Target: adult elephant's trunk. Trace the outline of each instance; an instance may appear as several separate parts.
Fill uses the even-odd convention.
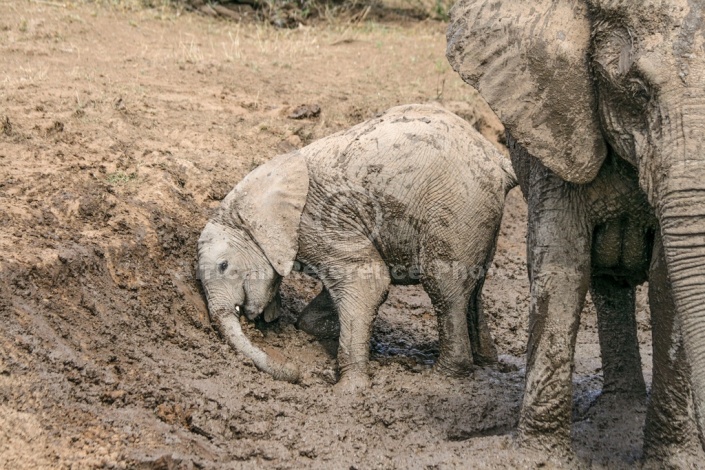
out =
[[[269,374],[274,378],[278,380],[283,380],[294,383],[299,380],[300,376],[298,369],[295,365],[288,362],[282,357],[277,359],[251,343],[242,330],[239,317],[239,308],[232,309],[228,308],[218,308],[211,312],[214,319],[222,335],[226,338],[230,345],[253,361],[257,368]]]
[[[701,443],[705,449],[705,153],[683,158],[685,148],[680,148],[666,157],[671,159],[669,169],[665,172],[666,180],[658,191],[656,207],[661,226],[661,231],[670,281],[672,285],[674,299],[681,324],[686,355],[690,368],[694,402]],[[700,144],[696,142],[695,147],[700,150]]]

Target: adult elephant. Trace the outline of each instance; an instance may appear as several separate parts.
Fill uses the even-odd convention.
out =
[[[697,434],[689,414],[691,387],[701,444],[705,427],[705,153],[702,141],[705,131],[705,2],[701,0],[645,1],[612,0],[461,0],[454,8],[448,33],[447,58],[463,79],[478,89],[506,125],[513,163],[529,206],[528,257],[532,296],[526,386],[519,427],[522,442],[567,449],[570,443],[572,360],[580,312],[589,287],[598,307],[606,384],[620,382],[619,354],[625,354],[628,373],[638,359],[633,324],[633,286],[649,277],[654,344],[654,376],[645,432],[645,452],[670,456],[684,447],[697,450]],[[640,390],[639,376],[632,371],[623,383],[627,389]]]

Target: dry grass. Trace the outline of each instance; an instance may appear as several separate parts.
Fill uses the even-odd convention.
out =
[[[295,26],[299,22],[314,18],[335,23],[343,22],[351,24],[361,23],[376,16],[386,17],[390,11],[399,19],[422,19],[426,18],[443,21],[448,20],[448,13],[455,0],[282,0],[258,0],[262,10],[257,18],[282,26]],[[93,3],[122,12],[134,12],[146,9],[153,10],[165,16],[182,14],[185,9],[190,9],[198,0],[82,0],[75,1],[30,0],[31,2],[64,8],[80,3]],[[219,4],[238,3],[226,0],[220,1],[207,1],[206,4]]]

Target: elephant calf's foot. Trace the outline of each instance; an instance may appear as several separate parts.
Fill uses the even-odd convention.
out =
[[[371,384],[368,374],[360,371],[350,371],[343,373],[338,383],[334,387],[334,393],[339,396],[357,396],[363,391],[369,389]]]

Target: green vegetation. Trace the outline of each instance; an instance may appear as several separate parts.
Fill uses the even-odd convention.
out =
[[[116,171],[116,172],[108,174],[105,181],[110,184],[115,185],[122,185],[127,184],[131,182],[136,181],[137,177],[137,172],[127,173],[120,171]]]

